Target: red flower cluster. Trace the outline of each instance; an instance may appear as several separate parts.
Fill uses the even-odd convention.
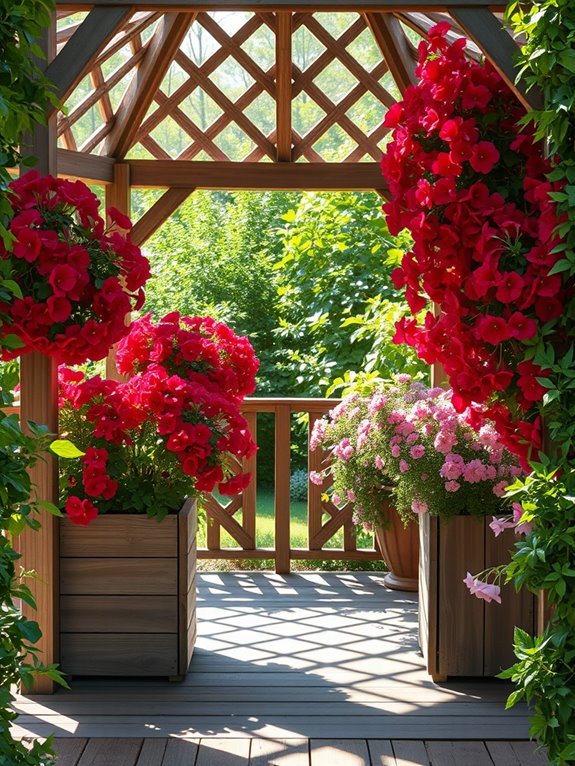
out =
[[[80,373],[64,368],[60,370],[60,400],[61,426],[69,438],[85,453],[72,471],[67,461],[63,466],[63,503],[68,514],[75,523],[88,523],[97,512],[113,509],[162,516],[179,508],[185,495],[210,492],[217,486],[222,495],[240,494],[252,477],[241,471],[241,461],[253,455],[256,448],[239,408],[242,397],[235,388],[231,395],[217,384],[213,366],[206,363],[204,374],[197,371],[204,359],[204,348],[198,345],[199,362],[195,368],[189,355],[189,378],[174,374],[164,365],[139,356],[135,350],[141,339],[140,326],[136,323],[125,342],[124,351],[129,354],[136,368],[146,368],[125,382],[102,379],[98,376],[87,379]],[[233,380],[249,380],[248,372],[240,366],[239,355],[234,354],[230,338],[221,325],[219,332],[228,342],[229,359],[235,366]],[[248,369],[258,365],[251,348],[245,339],[240,340]],[[143,325],[153,336],[158,330],[147,317]],[[195,326],[194,320],[183,319],[184,326]],[[232,379],[223,373],[225,365],[220,359],[223,380]]]
[[[127,333],[124,316],[143,304],[143,287],[150,274],[149,265],[136,246],[119,229],[131,229],[130,219],[112,208],[107,212],[115,225],[108,229],[99,214],[99,201],[85,184],[30,172],[10,184],[10,202],[14,214],[9,226],[14,241],[10,250],[0,243],[0,258],[10,259],[13,276],[22,294],[11,302],[0,304],[0,311],[6,318],[0,333],[17,335],[25,346],[14,352],[3,351],[3,360],[36,350],[52,356],[61,362],[75,364],[104,358],[110,347]]]
[[[540,446],[539,420],[534,417],[534,404],[542,399],[546,388],[538,382],[549,373],[525,358],[526,346],[537,335],[539,326],[560,317],[567,296],[559,275],[548,274],[562,254],[552,252],[559,242],[552,234],[558,223],[555,204],[548,194],[555,189],[545,177],[550,168],[529,128],[518,133],[517,122],[523,111],[505,83],[488,62],[481,63],[465,58],[465,39],[447,44],[448,23],[440,23],[429,31],[429,41],[420,44],[419,83],[407,89],[403,100],[386,114],[385,125],[393,129],[393,139],[387,146],[381,165],[391,193],[391,201],[383,206],[391,233],[410,229],[414,246],[391,276],[397,288],[405,287],[408,305],[415,316],[432,302],[439,310],[427,312],[423,321],[404,318],[397,324],[394,342],[411,344],[427,363],[440,362],[449,376],[454,404],[461,412],[472,403],[494,403],[493,393],[507,391],[517,404],[513,416],[508,406],[495,403],[489,411],[509,447],[526,460],[530,445]]]
[[[152,323],[150,314],[133,323],[129,336],[120,343],[117,353],[117,365],[120,372],[128,375],[146,370],[152,364],[159,363],[171,374],[179,375],[189,380],[196,380],[206,387],[224,391],[228,396],[241,399],[253,393],[256,385],[255,378],[259,365],[251,345],[246,337],[238,337],[228,326],[209,317],[183,317],[176,311],[161,318],[157,324]]]

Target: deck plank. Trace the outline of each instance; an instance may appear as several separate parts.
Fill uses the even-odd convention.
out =
[[[269,740],[258,738],[251,740],[250,766],[309,766],[309,744],[307,739],[277,739]]]
[[[162,766],[193,766],[196,762],[200,742],[191,740],[168,739],[167,744],[162,762]]]
[[[249,766],[250,750],[250,739],[229,739],[211,738],[211,739],[201,739],[195,766]]]
[[[334,739],[330,740],[318,739],[310,740],[310,762],[311,766],[345,766],[370,766],[370,757],[367,742],[362,739]]]
[[[371,762],[371,766],[396,766],[396,761],[391,741],[389,740],[371,739],[367,742]]]
[[[143,743],[143,739],[135,738],[101,738],[97,739],[90,739],[78,763],[78,766],[135,766]]]
[[[512,747],[522,766],[542,766],[548,763],[548,760],[545,754],[541,751],[536,749],[536,743],[523,741],[521,742],[512,742]]]
[[[473,766],[492,766],[492,760],[483,742],[463,741],[435,741],[426,743],[427,752],[430,760],[431,766],[461,766],[461,764],[473,764]]]
[[[167,744],[167,739],[161,738],[163,739],[145,739],[142,746],[137,762],[136,766],[162,766],[163,759]]]
[[[58,757],[58,766],[77,766],[79,760],[87,744],[88,740],[83,737],[78,739],[55,739],[53,745],[54,751]]]
[[[399,740],[393,739],[392,744],[396,760],[396,766],[429,766],[430,761],[428,755],[424,742],[412,740]]]

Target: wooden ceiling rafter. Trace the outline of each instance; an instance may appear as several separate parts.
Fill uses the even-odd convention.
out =
[[[66,115],[60,115],[58,122],[58,134],[70,128],[91,108],[98,103],[99,100],[122,80],[139,62],[144,54],[144,50],[138,52],[108,77],[101,86],[97,87],[89,94],[73,109]]]
[[[101,65],[128,44],[136,37],[140,35],[147,29],[159,20],[163,15],[159,13],[151,13],[137,22],[130,21],[108,44],[99,56],[95,60],[95,65]]]
[[[46,76],[55,86],[56,95],[64,102],[68,96],[88,72],[96,56],[101,52],[116,33],[119,27],[128,19],[131,14],[130,8],[125,6],[107,8],[105,7],[92,9],[57,55],[48,65],[45,71]]]
[[[109,156],[123,158],[131,147],[141,122],[153,101],[154,95],[161,83],[195,15],[189,13],[165,14],[161,19],[153,35],[145,46],[145,55],[130,82],[115,116],[112,128],[106,139],[103,152]]]
[[[299,10],[309,12],[356,12],[369,11],[394,12],[406,9],[429,11],[442,10],[452,7],[484,7],[494,11],[505,11],[505,0],[347,0],[343,2],[336,0],[198,0],[193,4],[194,10],[207,11],[264,11]],[[190,0],[57,0],[60,9],[77,12],[88,10],[92,7],[114,6],[121,2],[128,2],[131,7],[140,10],[159,10],[167,12],[190,11]]]
[[[382,54],[392,76],[401,94],[411,85],[415,83],[415,62],[412,48],[402,28],[399,20],[391,14],[385,14],[365,13],[365,19]]]
[[[141,247],[181,205],[195,191],[194,187],[178,187],[174,188],[169,188],[134,225],[131,231],[131,239],[136,245]]]
[[[481,8],[473,8],[458,7],[450,9],[450,14],[462,28],[468,37],[474,41],[481,49],[487,58],[506,82],[514,91],[526,110],[541,108],[542,98],[540,91],[535,87],[528,91],[522,83],[516,84],[517,71],[514,65],[514,61],[519,51],[517,44],[507,31],[503,28],[501,20],[487,9]]]

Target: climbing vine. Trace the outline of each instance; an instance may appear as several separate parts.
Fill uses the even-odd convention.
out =
[[[16,414],[7,415],[0,409],[0,766],[46,766],[53,763],[50,740],[33,742],[29,747],[12,737],[11,726],[17,716],[10,706],[13,699],[12,690],[16,684],[29,685],[35,673],[42,673],[59,682],[60,676],[55,666],[43,666],[35,645],[41,635],[38,623],[23,616],[18,607],[18,600],[34,607],[34,597],[25,582],[13,540],[27,527],[38,529],[38,512],[59,512],[51,504],[34,500],[28,471],[39,459],[48,446],[49,438],[44,428],[31,425],[30,435],[22,433]],[[10,248],[12,238],[8,231],[7,224],[12,213],[8,198],[7,187],[11,177],[9,171],[23,161],[25,150],[25,134],[38,122],[43,123],[48,106],[55,98],[35,58],[42,54],[34,41],[48,24],[54,8],[54,0],[0,0],[0,235],[6,248]],[[8,261],[3,259],[0,263],[0,303],[5,305],[21,295],[19,286],[12,278]],[[0,368],[0,408],[12,405],[12,391],[18,379],[15,363]],[[23,344],[17,337],[8,333],[2,340],[2,347],[13,351]],[[4,324],[6,316],[0,313],[0,324]]]
[[[524,697],[535,706],[530,731],[547,749],[551,762],[559,766],[575,762],[575,362],[575,293],[570,289],[568,300],[560,317],[542,328],[541,336],[532,349],[534,362],[551,371],[545,384],[548,389],[540,409],[548,432],[538,459],[532,463],[533,473],[523,482],[517,482],[513,490],[535,522],[534,533],[518,546],[508,570],[517,585],[544,592],[551,614],[543,634],[535,638],[516,630],[516,654],[519,661],[505,674],[519,686],[509,699],[509,705]],[[554,250],[561,255],[551,273],[560,275],[564,286],[575,278],[575,4],[570,0],[537,0],[528,6],[514,0],[507,6],[506,17],[516,34],[526,37],[519,59],[519,75],[530,89],[539,89],[542,95],[542,107],[530,111],[522,120],[524,125],[533,124],[536,137],[546,140],[552,168],[548,178],[558,189],[549,194],[557,204],[560,221],[556,231],[561,241]]]

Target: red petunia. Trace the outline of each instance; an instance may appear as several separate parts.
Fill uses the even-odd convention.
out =
[[[495,165],[500,159],[500,153],[492,142],[488,141],[479,141],[472,149],[471,155],[469,162],[472,168],[477,172],[485,174],[490,173]]]
[[[537,324],[534,319],[526,316],[520,312],[514,312],[508,320],[508,328],[511,337],[521,341],[530,339],[536,336],[537,332]]]
[[[502,275],[497,283],[496,298],[504,304],[508,304],[518,300],[524,288],[524,280],[517,272],[507,272]]]
[[[86,526],[98,516],[98,510],[89,499],[81,500],[76,496],[68,496],[65,507],[65,512],[74,524]]]
[[[476,326],[480,339],[493,345],[497,345],[510,338],[510,332],[507,322],[501,317],[488,314],[480,318]]]

